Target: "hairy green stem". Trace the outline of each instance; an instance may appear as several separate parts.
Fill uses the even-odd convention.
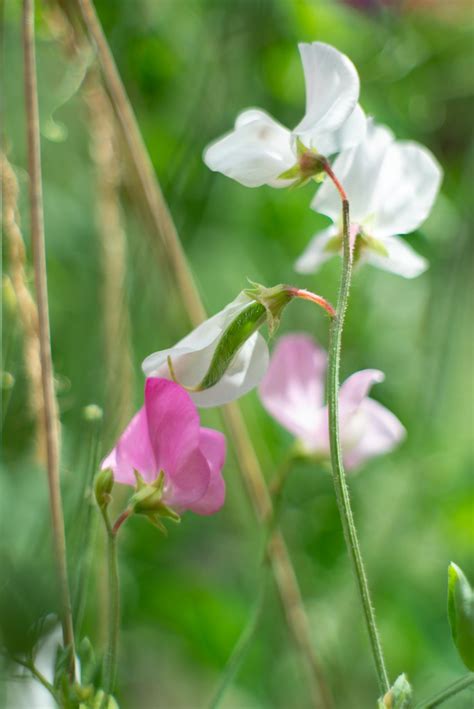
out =
[[[333,479],[337,501],[346,543],[353,567],[363,607],[364,615],[381,690],[385,693],[389,690],[390,686],[386,669],[373,606],[350,501],[350,497],[344,470],[339,430],[339,412],[338,408],[339,380],[342,335],[350,288],[352,267],[352,247],[350,241],[350,228],[349,205],[347,199],[343,197],[343,260],[341,280],[338,298],[336,317],[331,321],[328,363],[327,391],[329,418],[329,436]]]
[[[429,699],[422,702],[416,706],[416,709],[431,709],[439,706],[452,697],[467,688],[474,685],[474,673],[470,673],[459,680],[456,681]]]
[[[35,667],[33,660],[23,660],[20,658],[15,658],[15,662],[29,670],[31,673],[43,686],[52,696],[58,702],[58,698],[54,687],[39,670]]]

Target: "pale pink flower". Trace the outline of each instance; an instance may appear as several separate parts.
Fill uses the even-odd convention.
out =
[[[327,353],[316,344],[312,338],[304,334],[291,334],[280,339],[271,357],[269,369],[259,388],[260,397],[264,406],[271,415],[298,440],[301,449],[308,455],[325,458],[329,457],[328,409],[324,402],[325,378],[327,363]],[[368,396],[371,386],[384,380],[384,374],[378,370],[368,369],[354,373],[342,384],[339,397],[341,442],[345,466],[349,470],[359,467],[364,462],[377,455],[391,451],[405,436],[405,429],[396,417],[386,408]]]
[[[139,473],[146,483],[153,483],[160,473],[164,474],[163,504],[178,512],[190,509],[196,513],[206,515],[214,513],[224,504],[225,486],[221,473],[225,460],[226,446],[224,435],[217,431],[201,427],[198,412],[189,394],[175,382],[159,378],[147,378],[145,385],[145,404],[133,418],[115,447],[102,463],[102,469],[112,469],[115,482],[136,486],[135,470]]]

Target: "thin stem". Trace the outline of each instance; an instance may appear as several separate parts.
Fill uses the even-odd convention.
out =
[[[106,530],[107,534],[108,589],[108,639],[107,648],[104,660],[104,689],[106,696],[112,695],[115,688],[120,620],[120,589],[117,550],[117,535],[112,526],[106,508],[101,508],[101,512]]]
[[[329,417],[329,434],[333,479],[339,511],[347,547],[353,566],[362,604],[381,691],[386,694],[390,687],[377,627],[375,615],[351,506],[350,497],[344,471],[339,430],[339,413],[338,406],[339,380],[342,334],[350,287],[352,267],[352,253],[350,241],[349,202],[345,198],[342,203],[343,213],[343,263],[336,315],[331,323],[329,348],[327,389]]]
[[[64,647],[71,649],[69,673],[72,681],[75,675],[74,635],[67,566],[65,530],[59,476],[59,429],[54,388],[50,335],[43,212],[39,126],[34,27],[34,0],[23,0],[23,29],[24,78],[28,147],[29,188],[31,231],[31,240],[38,311],[41,371],[46,435],[46,451],[49,492],[54,549],[59,585],[61,605],[61,617]]]
[[[416,706],[416,709],[432,709],[435,707],[439,706],[449,699],[470,686],[474,685],[474,673],[471,673],[450,685],[443,690],[433,696],[429,699],[422,702]]]
[[[209,709],[217,709],[226,691],[231,684],[240,668],[244,658],[250,647],[259,624],[264,606],[264,601],[266,593],[266,574],[264,569],[262,573],[263,576],[253,610],[247,624],[241,634],[234,648],[225,668],[216,691],[209,705]]]
[[[53,697],[57,702],[58,700],[54,686],[50,683],[42,673],[37,669],[32,660],[23,660],[20,658],[14,658],[16,663],[28,669],[31,673],[43,686]]]
[[[96,47],[98,60],[101,66],[103,77],[121,128],[123,141],[126,146],[140,184],[143,200],[156,236],[161,240],[174,273],[179,294],[192,324],[196,327],[207,315],[180,242],[178,234],[155,174],[135,117],[96,12],[91,0],[70,0],[66,5],[79,8],[89,36]],[[306,614],[294,569],[283,536],[277,529],[272,539],[269,552],[273,571],[288,625],[307,669],[315,707],[323,709],[332,705],[328,689],[325,684],[313,646],[309,621]],[[271,513],[271,503],[263,474],[252,442],[238,405],[232,403],[223,407],[222,414],[225,425],[232,439],[240,470],[259,521],[263,524]]]

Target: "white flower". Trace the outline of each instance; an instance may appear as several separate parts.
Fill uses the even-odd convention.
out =
[[[418,228],[426,219],[432,207],[438,192],[442,175],[441,169],[431,153],[424,147],[414,142],[394,140],[393,134],[385,127],[376,125],[369,119],[365,139],[354,148],[339,155],[332,168],[347,193],[350,205],[351,233],[358,259],[407,278],[416,277],[428,268],[426,260],[417,254],[399,235],[408,234]],[[311,205],[314,210],[330,217],[335,223],[315,236],[294,266],[299,273],[313,273],[328,259],[340,250],[342,241],[341,210],[340,196],[331,181],[326,180],[316,195]]]
[[[142,367],[146,376],[173,379],[185,387],[193,388],[199,385],[208,371],[214,354],[223,334],[231,323],[255,301],[242,292],[235,300],[218,313],[200,325],[172,348],[151,354],[144,360]],[[201,391],[188,391],[196,405],[203,407],[219,406],[241,396],[257,386],[267,370],[269,356],[267,344],[259,332],[254,332],[244,343],[236,353],[227,369],[217,383]],[[171,360],[173,373],[170,371],[169,360]]]
[[[253,107],[238,115],[233,131],[210,145],[204,152],[204,161],[211,170],[220,172],[248,187],[255,187],[267,184],[274,187],[284,187],[294,180],[278,179],[281,174],[295,165],[298,161],[297,138],[305,147],[327,157],[345,148],[354,146],[363,138],[365,131],[365,115],[357,103],[360,89],[359,77],[353,64],[345,55],[327,44],[316,42],[310,44],[298,44],[304,70],[306,89],[306,109],[305,116],[292,132],[261,110]]]

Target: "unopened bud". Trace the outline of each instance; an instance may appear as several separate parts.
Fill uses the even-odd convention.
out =
[[[412,704],[412,698],[413,692],[405,674],[401,674],[397,679],[391,688],[384,696],[384,697],[378,700],[378,709],[409,709]]]
[[[98,472],[94,481],[94,493],[98,505],[101,509],[105,509],[109,504],[111,500],[111,494],[114,483],[114,477],[111,469],[105,469]]]
[[[103,412],[102,408],[95,404],[91,404],[84,407],[82,411],[82,414],[85,421],[92,422],[101,421],[103,417]]]

